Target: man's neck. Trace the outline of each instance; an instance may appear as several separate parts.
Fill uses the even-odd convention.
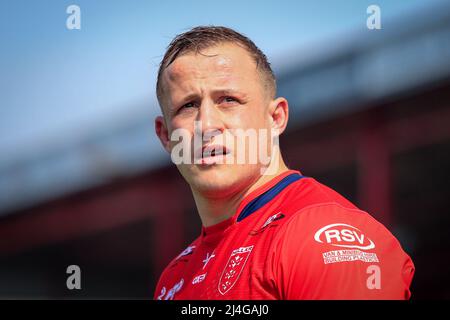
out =
[[[274,174],[267,175],[265,174],[261,175],[245,187],[239,189],[235,192],[221,198],[210,198],[197,191],[192,189],[193,194],[202,223],[206,227],[211,226],[226,220],[235,214],[239,205],[244,198],[253,191],[282,173],[288,170],[280,155],[280,160],[278,168],[270,172]]]

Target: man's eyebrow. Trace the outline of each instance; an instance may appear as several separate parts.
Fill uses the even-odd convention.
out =
[[[232,89],[216,89],[218,90],[213,90],[214,95],[215,94],[230,95],[237,95],[242,97],[246,97],[248,95],[244,93],[244,92]]]
[[[245,93],[237,90],[231,89],[215,89],[217,90],[212,90],[213,95],[237,95],[240,97],[245,98],[248,96]],[[199,94],[194,92],[186,95],[177,101],[177,105],[187,103],[191,101],[195,100],[199,98]]]
[[[178,103],[186,103],[188,102],[199,98],[199,94],[198,94],[194,92],[183,96],[179,101]]]

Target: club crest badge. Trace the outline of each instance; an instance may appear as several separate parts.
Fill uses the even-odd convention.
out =
[[[253,245],[246,247],[241,247],[232,251],[225,268],[222,273],[221,277],[218,284],[218,288],[219,292],[223,295],[227,293],[235,284],[239,277],[246,263],[253,248]]]

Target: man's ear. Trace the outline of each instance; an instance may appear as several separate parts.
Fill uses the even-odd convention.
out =
[[[162,144],[165,150],[169,153],[171,152],[170,145],[170,139],[167,127],[163,116],[157,116],[155,119],[155,129],[156,133]]]
[[[276,129],[280,135],[283,133],[287,126],[289,115],[289,110],[288,101],[282,97],[278,97],[270,102],[270,106],[269,108],[272,126],[272,129]]]

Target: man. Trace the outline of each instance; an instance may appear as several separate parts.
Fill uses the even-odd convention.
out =
[[[180,172],[191,188],[202,223],[201,235],[170,263],[161,276],[155,291],[155,299],[406,299],[410,297],[409,287],[414,273],[414,265],[392,234],[372,217],[329,188],[295,170],[288,169],[275,142],[286,127],[288,120],[288,101],[282,97],[276,98],[275,77],[265,56],[250,39],[228,28],[209,26],[195,28],[176,37],[171,43],[161,63],[157,84],[157,94],[163,115],[155,119],[156,132],[164,147],[172,156]],[[258,132],[271,132],[267,135],[259,134],[255,140],[239,144],[238,130],[252,130]],[[267,149],[269,161],[260,158],[256,161],[250,161],[251,155]],[[244,148],[246,161],[238,161]],[[194,142],[199,134],[202,138],[199,145]],[[181,150],[179,136],[183,136]]]

